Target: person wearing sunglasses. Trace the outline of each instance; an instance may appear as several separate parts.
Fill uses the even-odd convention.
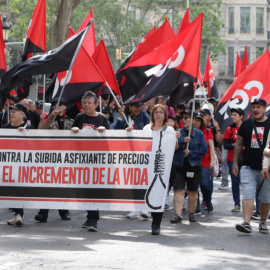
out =
[[[184,197],[186,188],[187,188],[188,198],[189,220],[191,222],[196,222],[196,219],[194,215],[197,203],[197,192],[202,176],[201,162],[201,158],[206,154],[207,150],[207,145],[204,138],[203,132],[193,127],[192,127],[189,135],[189,131],[191,118],[191,111],[187,110],[182,112],[183,126],[180,130],[181,135],[178,139],[178,143],[179,147],[176,151],[174,157],[174,162],[176,173],[174,189],[174,206],[176,214],[171,221],[171,223],[180,223],[182,220],[182,211],[184,203]]]

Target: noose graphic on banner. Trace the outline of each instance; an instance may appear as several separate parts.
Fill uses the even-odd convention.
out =
[[[166,188],[166,186],[162,178],[163,173],[164,175],[165,165],[165,154],[161,152],[161,146],[162,136],[162,131],[160,131],[160,139],[158,149],[158,151],[156,151],[154,165],[154,170],[155,176],[151,184],[146,193],[146,202],[149,207],[154,210],[157,210],[162,208],[162,205],[158,206],[154,206],[150,203],[149,198],[149,196],[153,188],[153,187],[158,179],[159,177],[159,180],[164,188],[165,190]]]

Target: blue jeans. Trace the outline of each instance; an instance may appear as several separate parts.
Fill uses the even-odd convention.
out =
[[[232,192],[233,198],[235,205],[241,206],[240,205],[240,176],[238,173],[237,177],[232,173],[232,169],[233,163],[232,161],[228,161],[229,171],[231,177],[232,185]]]
[[[205,202],[207,206],[207,207],[211,209],[212,205],[212,201],[213,185],[213,178],[211,174],[211,172],[209,168],[202,168],[202,178],[200,184],[201,191],[203,195],[203,199]]]

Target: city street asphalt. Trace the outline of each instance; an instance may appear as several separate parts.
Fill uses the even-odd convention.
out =
[[[22,227],[8,226],[7,221],[14,214],[7,209],[0,209],[1,216],[0,221],[0,270],[37,269],[182,269],[270,269],[270,236],[258,232],[259,221],[251,221],[253,231],[250,235],[237,232],[234,224],[242,222],[242,212],[232,213],[233,203],[231,190],[217,190],[221,180],[217,177],[214,181],[213,205],[215,210],[210,215],[204,210],[197,217],[197,223],[189,223],[187,211],[183,214],[183,222],[179,224],[171,224],[170,219],[174,216],[173,203],[173,193],[170,194],[170,209],[164,213],[164,217],[161,226],[161,235],[157,236],[151,235],[151,220],[130,219],[126,218],[127,212],[101,212],[101,217],[98,223],[98,232],[90,232],[80,227],[86,221],[86,211],[71,211],[72,221],[61,221],[57,210],[50,210],[47,223],[39,223],[33,219],[39,210],[35,209],[25,209],[25,223]],[[270,223],[268,219],[267,223],[270,231]]]

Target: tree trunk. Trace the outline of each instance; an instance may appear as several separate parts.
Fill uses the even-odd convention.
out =
[[[65,42],[68,34],[68,26],[70,25],[72,16],[74,10],[80,2],[80,0],[61,0],[61,2],[58,11],[57,18],[54,24],[53,24],[49,30],[50,44],[50,48],[53,49],[59,46],[64,42]]]

